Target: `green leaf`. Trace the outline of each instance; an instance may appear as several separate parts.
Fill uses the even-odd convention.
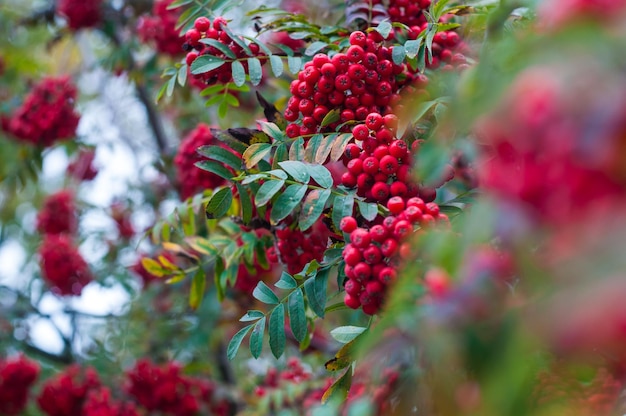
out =
[[[404,47],[406,54],[407,57],[411,59],[416,57],[420,48],[422,42],[422,38],[418,38],[420,39],[413,40],[409,40],[405,42]]]
[[[324,165],[310,164],[306,165],[308,172],[318,185],[324,188],[330,188],[333,184],[333,180],[332,175],[328,169]]]
[[[316,134],[310,138],[307,145],[304,156],[304,161],[312,163],[315,163],[315,157],[318,149],[324,137],[322,134]]]
[[[432,3],[430,9],[434,21],[438,22],[441,17],[445,14],[445,7],[449,2],[451,0],[439,0],[437,1]]]
[[[289,159],[292,160],[304,160],[305,153],[304,144],[304,140],[302,137],[298,137],[292,144],[289,150]]]
[[[262,121],[258,121],[260,127],[262,131],[272,138],[278,141],[285,141],[286,137],[285,133],[278,127],[275,123]]]
[[[227,350],[227,357],[229,360],[233,360],[237,353],[239,349],[244,338],[252,328],[254,324],[250,324],[240,330],[233,336],[228,345]]]
[[[235,53],[225,44],[215,39],[208,38],[204,38],[199,41],[199,42],[213,47],[219,50],[230,59],[237,59],[237,57]]]
[[[269,340],[270,348],[275,358],[279,358],[283,354],[286,343],[286,338],[284,329],[285,317],[284,305],[279,303],[275,308],[270,317],[269,326]]]
[[[308,46],[304,53],[308,56],[312,56],[323,49],[328,46],[328,43],[319,41],[315,41]]]
[[[340,196],[336,196],[333,204],[332,217],[332,221],[335,226],[339,231],[340,228],[340,223],[343,218],[347,216],[352,216],[353,213],[354,197],[351,193],[350,195]]]
[[[226,32],[233,42],[240,46],[248,56],[254,56],[254,55],[247,44],[243,41],[241,37],[234,34],[227,25],[222,25],[221,27],[224,32]]]
[[[266,172],[265,173],[273,176],[278,178],[286,180],[288,177],[287,173],[284,171],[280,169],[273,169],[273,170]]]
[[[262,206],[268,203],[272,198],[283,186],[285,182],[284,180],[268,180],[261,185],[255,196],[255,204],[257,207]]]
[[[249,146],[246,150],[243,155],[243,159],[245,162],[246,168],[252,168],[261,161],[264,157],[270,153],[272,145],[268,143],[256,143]]]
[[[303,203],[298,222],[301,230],[305,231],[311,227],[316,222],[323,212],[326,203],[331,194],[331,189],[318,190],[316,189],[309,193]]]
[[[236,60],[231,63],[233,81],[234,81],[235,85],[240,86],[241,86],[246,83],[245,82],[246,78],[245,70],[241,62]]]
[[[307,297],[309,301],[309,305],[315,314],[321,318],[323,318],[325,314],[325,307],[327,295],[326,293],[327,289],[327,284],[329,269],[324,269],[319,271],[315,276],[310,278],[305,282],[304,286]]]
[[[243,223],[247,225],[251,221],[253,214],[253,208],[252,201],[250,195],[245,187],[238,183],[236,185],[239,196],[241,206],[242,218]]]
[[[284,161],[279,163],[279,166],[297,181],[301,183],[308,183],[310,176],[308,170],[307,165],[302,162],[298,161]]]
[[[190,291],[189,305],[193,310],[197,309],[200,305],[203,299],[205,291],[206,285],[206,277],[202,268],[199,268],[194,275]]]
[[[334,140],[333,145],[330,156],[332,161],[338,161],[342,157],[346,147],[349,144],[353,137],[352,133],[343,133]]]
[[[250,76],[250,80],[252,85],[256,86],[260,84],[263,75],[262,71],[262,67],[260,62],[258,58],[248,58],[248,71]]]
[[[265,329],[266,317],[265,317],[257,321],[250,336],[250,341],[249,345],[251,353],[254,358],[258,358],[262,352],[263,338],[264,333]]]
[[[330,335],[336,340],[341,343],[345,344],[351,341],[368,329],[366,327],[350,326],[341,326],[330,331]]]
[[[274,293],[263,281],[259,281],[253,292],[253,297],[258,300],[264,303],[269,304],[279,304],[279,299]]]
[[[283,271],[281,275],[280,280],[276,283],[275,284],[276,287],[287,290],[294,289],[298,286],[296,280],[289,274],[287,272]]]
[[[335,139],[337,138],[338,134],[334,133],[336,134],[331,134],[324,137],[321,141],[315,155],[314,162],[321,165],[325,163],[332,149],[333,144]]]
[[[270,55],[269,59],[270,61],[270,65],[273,73],[275,77],[279,77],[283,74],[284,68],[284,66],[281,57],[274,55]]]
[[[324,127],[340,120],[340,116],[341,110],[340,111],[339,107],[328,112],[321,122],[321,127]]]
[[[399,65],[403,62],[406,55],[406,51],[404,47],[405,46],[397,45],[393,47],[392,54],[392,59],[395,64]]]
[[[207,219],[215,219],[223,217],[229,210],[233,200],[233,196],[232,191],[229,187],[226,187],[221,189],[212,195],[208,203],[207,203],[205,211]]]
[[[277,198],[271,210],[270,219],[272,224],[276,224],[289,215],[295,207],[299,205],[308,188],[306,185],[293,184],[286,188],[285,192]]]
[[[294,56],[288,56],[287,60],[288,64],[289,71],[293,74],[295,75],[301,70],[302,66],[302,60],[300,57]]]
[[[176,81],[176,77],[174,76],[172,76],[167,83],[166,92],[166,94],[168,97],[172,95],[173,93]]]
[[[249,310],[246,314],[241,317],[239,321],[242,322],[254,321],[258,319],[262,318],[265,316],[263,312],[258,310]]]
[[[274,154],[272,165],[273,168],[277,168],[279,167],[278,163],[283,161],[288,160],[288,152],[287,145],[283,143],[279,144],[281,145],[278,145]]]
[[[232,152],[220,146],[210,145],[206,146],[202,146],[196,150],[198,153],[208,158],[216,161],[221,162],[232,168],[233,170],[237,171],[241,169],[242,162],[240,157],[236,155]]]
[[[375,203],[368,203],[358,200],[357,199],[357,204],[360,212],[363,217],[368,221],[373,221],[378,214],[378,205]]]
[[[214,161],[204,160],[195,163],[195,166],[201,169],[212,173],[217,175],[224,179],[229,180],[233,177],[232,171],[230,171],[220,163]]]
[[[290,327],[294,336],[298,342],[302,342],[306,335],[308,330],[307,325],[305,307],[304,298],[301,289],[297,289],[290,294],[288,298],[288,310],[290,321]]]
[[[387,39],[390,34],[392,30],[392,26],[390,22],[388,21],[382,21],[375,29],[383,38]]]
[[[180,67],[178,71],[177,80],[178,84],[182,87],[185,86],[187,78],[188,70],[188,68],[186,64],[185,64]]]
[[[209,55],[201,55],[194,60],[191,65],[191,73],[195,75],[205,73],[218,68],[222,66],[226,62],[221,58]]]

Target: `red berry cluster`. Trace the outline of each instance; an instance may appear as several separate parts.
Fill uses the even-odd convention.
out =
[[[105,387],[102,387],[97,390],[90,390],[84,403],[81,415],[86,416],[139,416],[140,414],[134,404],[116,401],[111,397],[111,393],[109,389]]]
[[[255,394],[258,396],[265,396],[268,389],[279,389],[285,384],[299,384],[312,378],[312,373],[304,367],[301,361],[297,357],[292,357],[287,360],[287,367],[281,371],[274,367],[269,368],[266,374],[262,384],[255,388]]]
[[[81,149],[76,157],[69,165],[67,169],[68,175],[79,181],[89,181],[94,179],[98,173],[98,169],[93,164],[95,157],[95,150],[90,148],[86,149]]]
[[[399,100],[399,88],[412,80],[412,76],[396,77],[402,73],[407,74],[405,65],[394,64],[391,57],[391,49],[382,45],[383,38],[375,31],[368,34],[358,31],[350,35],[350,47],[344,52],[337,53],[331,57],[322,53],[316,54],[312,61],[306,63],[296,79],[291,83],[290,90],[292,95],[284,112],[285,119],[290,122],[285,131],[289,137],[306,136],[322,131],[334,131],[340,123],[357,120],[363,121],[372,111],[384,114],[392,113],[391,106]],[[324,128],[320,126],[329,111],[339,109],[340,119]]]
[[[22,356],[12,359],[0,359],[0,414],[10,416],[22,414],[27,402],[29,390],[31,386],[37,378],[40,370],[38,364]]]
[[[302,271],[305,265],[313,260],[322,261],[324,253],[328,246],[330,231],[323,221],[318,220],[311,228],[304,232],[297,228],[288,227],[277,229],[275,233],[277,241],[276,246],[278,253],[269,249],[268,257],[271,261],[278,260],[278,256],[287,269],[288,273],[292,274],[296,274]]]
[[[68,77],[46,77],[33,87],[31,91],[26,97],[22,105],[15,111],[11,117],[2,119],[2,128],[9,133],[20,140],[45,147],[53,145],[55,141],[75,136],[80,116],[73,110],[77,94],[77,90]]]
[[[207,85],[210,85],[218,83],[225,84],[232,80],[232,59],[228,58],[224,53],[217,48],[200,42],[203,39],[212,39],[217,41],[229,48],[236,55],[236,59],[240,59],[245,70],[247,71],[248,64],[246,59],[241,59],[248,56],[242,47],[235,42],[224,29],[227,25],[227,21],[221,17],[216,17],[212,22],[206,17],[200,17],[195,20],[193,28],[188,30],[185,34],[185,44],[183,48],[189,51],[186,57],[186,63],[190,66],[199,56],[208,54],[225,60],[226,62],[219,67],[205,73],[193,75],[191,76],[202,81]],[[251,43],[249,46],[251,52],[258,57],[263,57],[264,55],[257,44]],[[260,63],[264,64],[266,62],[263,58]]]
[[[43,278],[50,285],[53,292],[60,295],[80,295],[84,287],[92,281],[93,279],[87,264],[80,254],[69,236],[65,234],[46,234],[39,249],[40,263]]]
[[[184,52],[181,48],[182,38],[176,28],[176,24],[180,15],[179,9],[168,9],[168,6],[175,0],[156,0],[153,5],[152,16],[143,15],[138,21],[137,31],[140,39],[144,42],[154,42],[158,52],[175,57],[180,55]]]
[[[433,57],[432,60],[426,60],[426,66],[431,69],[452,70],[456,68],[461,70],[469,67],[468,60],[466,55],[468,51],[469,47],[460,37],[455,31],[442,31],[435,34],[433,40],[431,49]],[[409,31],[408,36],[411,39],[416,39],[421,32],[427,30],[428,23],[424,22],[419,26],[412,26]]]
[[[76,208],[74,204],[74,198],[73,193],[69,190],[62,190],[48,196],[45,200],[42,208],[37,215],[37,230],[43,234],[71,234],[75,232],[77,228],[77,221]]]
[[[127,373],[127,380],[126,391],[150,412],[157,412],[164,415],[191,416],[198,414],[203,414],[228,415],[230,406],[226,400],[217,400],[215,396],[215,387],[212,382],[182,375],[180,366],[175,363],[168,363],[162,366],[157,366],[145,358],[136,363],[135,367]]]
[[[411,153],[405,141],[395,138],[395,134],[398,118],[392,114],[383,116],[377,112],[366,115],[365,123],[355,125],[352,130],[355,142],[348,145],[344,152],[343,162],[349,170],[342,175],[341,181],[343,185],[349,188],[357,188],[358,195],[363,196],[368,200],[384,204],[392,196],[408,197],[418,196],[419,188],[411,179],[409,171],[412,161]]]
[[[353,217],[344,217],[341,222],[341,230],[350,235],[350,243],[344,247],[343,258],[346,264],[345,269],[346,278],[345,287],[346,293],[344,301],[348,307],[355,309],[362,307],[366,314],[372,315],[378,312],[383,302],[387,287],[396,279],[397,273],[396,269],[400,258],[409,256],[410,247],[403,241],[412,234],[416,225],[425,227],[437,221],[447,221],[447,216],[439,212],[439,206],[433,202],[427,203],[417,197],[413,197],[406,200],[399,196],[394,196],[387,201],[387,205],[390,215],[384,218],[379,216],[372,226],[368,229],[358,226],[357,220]]]
[[[101,20],[101,8],[102,0],[91,0],[87,1],[83,0],[59,0],[57,7],[57,10],[59,14],[67,18],[68,27],[72,30],[76,31],[83,28],[87,28],[97,26]]]
[[[185,199],[193,195],[206,189],[213,189],[223,184],[224,180],[220,177],[212,173],[200,169],[195,166],[195,163],[204,159],[195,151],[200,147],[206,145],[219,145],[220,143],[213,135],[209,126],[201,123],[184,138],[174,159],[174,163],[177,169],[181,198]]]
[[[83,407],[89,390],[100,388],[100,382],[97,374],[93,368],[89,367],[83,371],[78,365],[72,365],[63,372],[56,376],[46,381],[37,399],[38,404],[41,410],[48,416],[83,416]]]

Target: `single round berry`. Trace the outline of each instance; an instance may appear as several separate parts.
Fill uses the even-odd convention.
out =
[[[349,39],[350,45],[357,45],[363,47],[366,45],[367,36],[363,32],[359,31],[356,31],[351,33]]]
[[[374,198],[378,201],[384,201],[389,195],[389,187],[386,183],[382,182],[376,182],[372,187],[372,194]]]
[[[359,298],[359,296],[353,296],[349,294],[346,294],[344,298],[344,302],[349,308],[354,309],[358,309],[361,305]]]
[[[363,161],[360,159],[353,159],[348,162],[347,167],[349,172],[354,175],[358,175],[363,172]]]
[[[358,282],[365,282],[370,278],[371,274],[371,266],[364,262],[361,262],[354,266],[354,272],[355,280]]]
[[[378,113],[370,113],[366,118],[365,122],[367,127],[372,130],[376,131],[380,128],[382,127],[384,120],[383,122],[383,117]]]
[[[377,174],[379,171],[379,162],[377,158],[373,156],[371,156],[366,158],[363,162],[363,171],[368,174],[373,175]]]
[[[210,29],[211,25],[211,24],[210,20],[206,17],[198,17],[194,22],[194,28],[201,32],[205,32]]]
[[[405,208],[405,204],[404,200],[400,197],[398,196],[394,196],[387,201],[387,207],[392,214],[397,215],[401,213]]]
[[[340,222],[340,230],[346,233],[352,233],[358,226],[357,220],[353,217],[351,216],[347,216],[349,217],[344,217]]]
[[[409,221],[403,220],[399,220],[396,224],[394,228],[393,234],[396,239],[401,240],[407,236],[413,231],[413,227]]]
[[[350,237],[351,242],[355,247],[363,249],[367,247],[371,243],[371,238],[368,231],[362,228],[357,228],[351,232]]]
[[[386,257],[391,257],[397,253],[398,249],[399,246],[397,241],[393,238],[387,238],[381,245],[381,253]]]
[[[397,170],[399,165],[398,160],[394,157],[390,155],[386,155],[380,159],[379,168],[381,172],[390,175],[394,174]]]
[[[341,181],[342,185],[348,188],[353,188],[357,186],[357,176],[356,176],[350,172],[344,172],[341,177]]]
[[[379,281],[384,284],[389,284],[396,280],[397,276],[397,274],[395,270],[391,267],[386,267],[379,272],[378,279]]]

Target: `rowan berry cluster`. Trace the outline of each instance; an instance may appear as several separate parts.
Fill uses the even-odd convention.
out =
[[[86,416],[140,416],[140,412],[133,403],[117,401],[111,395],[110,390],[106,387],[100,387],[102,388],[90,390],[87,395],[85,402],[83,406],[81,415]]]
[[[43,234],[71,234],[75,232],[78,225],[73,193],[69,190],[64,189],[48,196],[45,200],[42,208],[37,215],[37,230]]]
[[[46,234],[39,249],[41,273],[44,279],[51,287],[52,292],[61,295],[80,295],[84,287],[93,280],[91,273],[87,264],[72,241],[71,237],[66,234]]]
[[[182,39],[176,26],[180,14],[179,10],[167,8],[175,0],[156,0],[153,5],[152,15],[146,15],[142,16],[138,19],[137,30],[138,36],[143,42],[150,43],[154,43],[158,52],[175,57],[182,55],[183,51],[181,48]]]
[[[378,312],[383,303],[385,293],[389,285],[395,281],[400,258],[410,255],[410,247],[405,241],[414,231],[415,226],[427,227],[437,221],[447,221],[447,216],[439,211],[438,205],[432,202],[426,204],[419,196],[406,199],[395,195],[386,202],[390,215],[385,217],[379,216],[369,228],[360,227],[355,217],[345,217],[341,222],[341,230],[350,235],[350,242],[344,247],[343,258],[346,264],[345,269],[346,278],[345,287],[346,293],[344,301],[348,307],[355,309],[362,307],[366,314],[372,315]]]
[[[0,414],[8,416],[20,415],[26,406],[28,399],[28,395],[30,388],[37,378],[40,370],[38,364],[22,356],[19,356],[13,359],[0,359]]]
[[[223,184],[224,180],[215,174],[196,168],[195,163],[203,159],[196,151],[199,147],[207,145],[216,145],[220,143],[213,135],[209,126],[201,123],[183,139],[174,160],[177,170],[180,194],[183,200],[193,195],[206,189],[213,189]]]
[[[145,358],[136,363],[135,367],[127,373],[126,391],[146,409],[151,413],[156,412],[164,415],[193,416],[199,413],[203,414],[226,415],[230,414],[230,403],[225,399],[220,399],[216,397],[214,384],[210,381],[182,375],[180,365],[170,362],[162,366],[157,366]]]
[[[211,22],[207,17],[200,17],[195,20],[193,28],[188,30],[185,34],[185,43],[182,48],[187,50],[186,63],[190,66],[199,56],[209,54],[216,57],[224,59],[225,63],[217,68],[201,74],[191,75],[196,79],[203,81],[206,85],[212,85],[217,83],[226,84],[232,80],[232,62],[239,59],[247,73],[248,68],[247,55],[245,50],[223,29],[227,27],[227,21],[222,17],[217,17]],[[220,49],[202,42],[203,39],[215,40],[230,49],[235,55],[236,59],[231,59],[223,52]],[[263,58],[265,56],[260,50],[259,46],[252,42],[248,47],[254,56]],[[265,64],[265,59],[261,59],[261,64]]]
[[[322,261],[324,253],[328,246],[330,231],[323,221],[318,220],[311,228],[304,232],[297,228],[288,227],[282,228],[276,230],[276,246],[278,253],[271,251],[267,254],[270,261],[280,259],[285,266],[290,274],[295,274],[301,272],[306,264],[313,260]]]
[[[285,369],[281,371],[274,367],[269,368],[261,385],[258,385],[255,389],[255,394],[258,396],[265,396],[268,392],[268,390],[283,388],[285,384],[299,384],[311,379],[313,375],[310,370],[306,369],[298,358],[292,357],[287,360],[287,365]]]
[[[51,146],[58,140],[71,138],[75,135],[80,117],[74,110],[74,106],[77,94],[77,90],[68,77],[46,77],[34,86],[20,107],[8,118],[2,118],[2,128],[19,140],[43,147]]]
[[[40,409],[48,416],[79,416],[83,415],[83,406],[90,390],[99,388],[101,384],[98,376],[94,369],[90,367],[84,370],[77,365],[72,365],[55,377],[49,379],[45,382],[37,400]]]
[[[337,53],[331,57],[322,53],[316,54],[312,61],[306,63],[303,69],[290,86],[291,97],[284,112],[285,119],[291,123],[286,128],[286,132],[289,137],[302,136],[306,139],[310,135],[323,131],[335,131],[339,124],[357,120],[362,121],[371,113],[392,114],[391,106],[400,101],[399,89],[414,79],[413,75],[408,72],[404,64],[400,65],[393,63],[391,56],[391,49],[382,45],[383,37],[377,32],[373,31],[368,34],[356,30],[350,36],[350,47],[344,52]],[[322,127],[321,123],[331,110],[339,110],[339,120]],[[428,82],[423,75],[418,75],[418,82],[422,84]],[[397,76],[404,73],[403,77]]]
[[[102,0],[92,0],[88,1],[80,0],[59,0],[57,7],[58,13],[66,18],[68,26],[71,30],[76,31],[83,28],[95,27],[101,22],[101,10]]]

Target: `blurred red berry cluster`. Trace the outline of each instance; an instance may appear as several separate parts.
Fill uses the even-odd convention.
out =
[[[179,9],[167,9],[174,0],[156,0],[153,5],[152,14],[141,16],[138,21],[137,30],[139,38],[144,42],[154,44],[158,52],[175,57],[183,54],[183,49],[181,48],[182,38],[176,28],[176,24],[180,15]]]
[[[80,117],[74,109],[77,93],[76,88],[68,77],[46,77],[34,86],[21,105],[9,118],[2,117],[2,129],[21,141],[44,147],[52,146],[56,141],[75,136]]]
[[[78,223],[77,221],[76,208],[74,202],[74,195],[72,191],[65,189],[48,196],[45,200],[43,206],[37,216],[37,230],[43,234],[72,234],[76,231]]]
[[[39,365],[23,356],[19,356],[12,359],[0,359],[0,414],[8,416],[20,415],[25,408],[28,400],[28,395],[30,388],[37,378],[40,370]]]
[[[94,27],[99,25],[102,17],[101,12],[102,0],[59,0],[57,6],[58,13],[66,18],[70,29],[74,31],[84,28]]]

